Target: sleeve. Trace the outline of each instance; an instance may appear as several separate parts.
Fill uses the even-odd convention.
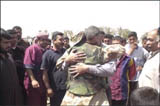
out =
[[[33,48],[30,47],[26,49],[24,59],[24,67],[26,68],[33,69],[35,64],[34,65],[35,58],[35,54],[36,56],[34,48]]]
[[[129,80],[133,80],[134,76],[135,78],[136,73],[136,69],[135,62],[133,58],[132,57],[129,61],[129,65],[128,63],[129,67]]]
[[[95,66],[93,65],[89,65],[89,68],[88,73],[93,74],[97,76],[104,77],[108,77],[113,75],[116,70],[116,61],[111,61],[102,65],[99,64]]]
[[[42,59],[42,61],[40,69],[43,70],[48,70],[49,66],[49,57],[48,59],[49,55],[49,52],[47,51],[43,54]]]

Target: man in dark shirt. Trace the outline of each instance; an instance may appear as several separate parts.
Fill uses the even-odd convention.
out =
[[[46,88],[50,88],[49,87],[51,84],[51,88],[53,89],[53,97],[50,98],[50,100],[51,106],[60,106],[62,100],[65,94],[66,90],[66,86],[67,72],[62,71],[58,71],[56,68],[56,64],[57,60],[61,57],[65,50],[63,47],[63,39],[64,41],[63,33],[57,31],[52,34],[53,47],[49,50],[46,51],[43,55],[42,59],[41,70],[44,70],[42,71],[48,73],[48,77],[50,84],[50,85],[47,85],[46,84]],[[44,81],[46,81],[45,79],[47,78],[45,78]],[[47,92],[49,92],[48,90]],[[52,92],[51,90],[50,92]]]
[[[12,29],[17,33],[18,41],[17,46],[23,50],[24,50],[25,53],[26,48],[30,46],[29,42],[25,41],[22,37],[22,28],[19,26],[14,26]]]
[[[25,100],[26,93],[25,91],[23,81],[24,83],[24,75],[25,71],[23,63],[24,54],[24,50],[22,49],[18,46],[17,47],[18,39],[17,32],[11,29],[10,29],[8,30],[7,31],[7,32],[10,36],[12,40],[11,43],[11,47],[9,51],[9,52],[11,55],[17,70],[18,80],[19,78],[19,83],[23,90],[22,93],[24,97]]]
[[[24,77],[24,72],[25,72],[23,64],[24,52],[24,50],[23,50],[17,46],[18,40],[17,34],[14,30],[10,29],[8,30],[7,31],[7,32],[10,36],[12,38],[11,45],[11,50],[10,48],[9,52],[12,56],[13,59],[16,66],[18,76],[20,84],[24,89],[24,83],[23,85]]]
[[[7,32],[5,30],[1,29],[0,34],[1,32],[0,37],[0,106],[9,106],[7,105],[12,106],[20,106],[24,105],[23,102],[22,90],[19,84],[19,82],[17,74],[15,65],[10,58],[8,54],[8,52],[11,46],[11,38]]]

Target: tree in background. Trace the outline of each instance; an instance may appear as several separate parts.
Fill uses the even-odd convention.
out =
[[[117,28],[113,29],[115,28],[105,27],[100,27],[101,30],[108,34],[117,35],[118,35],[124,38],[127,38],[128,34],[130,31],[129,29],[124,29],[120,27],[121,28]]]

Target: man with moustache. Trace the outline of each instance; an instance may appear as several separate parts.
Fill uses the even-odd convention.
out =
[[[26,48],[30,46],[29,42],[24,41],[24,39],[22,37],[22,28],[19,26],[14,26],[12,29],[17,33],[18,43],[17,41],[17,46],[20,46],[18,47],[25,51]]]
[[[143,67],[142,73],[139,78],[139,87],[143,87],[146,86],[151,87],[155,89],[160,93],[160,60],[159,62],[160,54],[160,28],[156,29],[155,29],[147,33],[147,41],[146,43],[148,50],[149,48],[150,54],[145,64],[144,65],[144,69]]]
[[[66,90],[66,86],[67,72],[62,71],[58,71],[56,68],[56,61],[57,61],[59,57],[61,57],[65,50],[63,47],[64,43],[64,39],[63,35],[64,35],[62,32],[56,31],[54,33],[53,31],[52,37],[53,47],[46,51],[43,55],[42,59],[41,70],[43,70],[43,73],[48,77],[43,77],[43,81],[46,82],[47,82],[46,87],[48,92],[50,92],[51,93],[47,96],[50,96],[50,100],[51,106],[60,106],[62,100],[65,94]]]
[[[46,96],[46,90],[45,85],[43,81],[43,76],[46,76],[42,74],[44,73],[42,72],[44,71],[40,70],[41,60],[42,62],[42,56],[45,51],[45,49],[48,44],[48,33],[43,32],[39,32],[37,36],[37,43],[30,46],[26,49],[24,59],[24,66],[26,70],[24,81],[24,85],[26,90],[27,95],[26,100],[26,105],[33,106],[46,106],[47,99]]]

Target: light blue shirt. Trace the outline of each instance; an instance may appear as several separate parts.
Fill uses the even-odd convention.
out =
[[[148,51],[143,48],[144,47],[137,46],[137,47],[130,56],[135,60],[136,68],[138,66],[142,66],[142,68],[149,55]],[[130,46],[128,43],[125,47],[127,53],[129,51],[130,47]]]

